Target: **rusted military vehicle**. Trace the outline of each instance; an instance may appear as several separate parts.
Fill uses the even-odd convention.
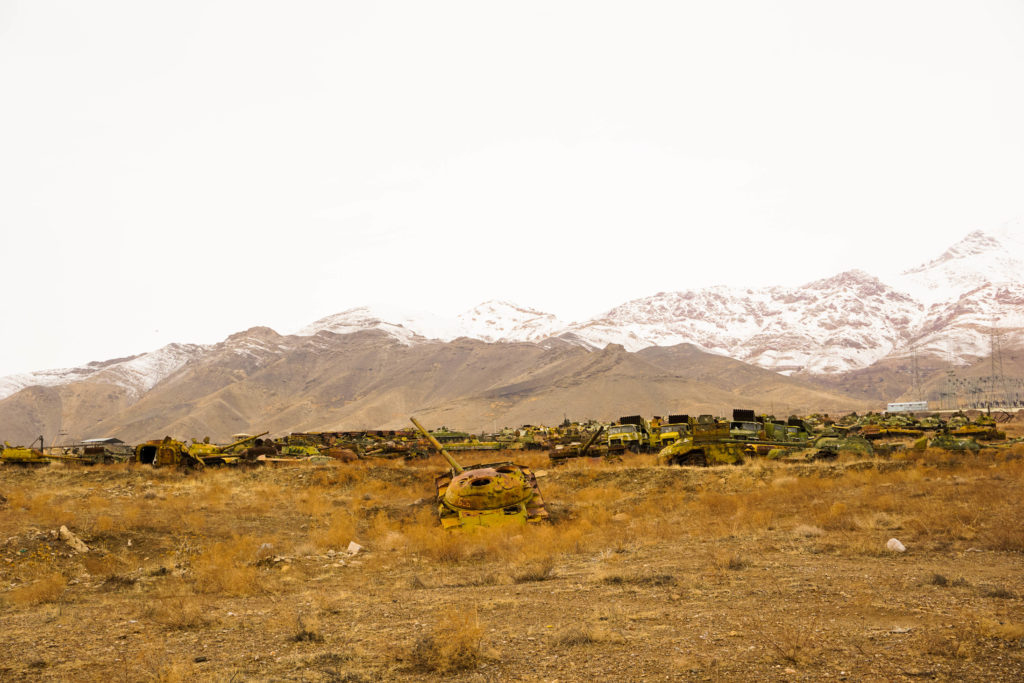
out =
[[[559,465],[564,464],[570,459],[586,457],[605,457],[609,455],[608,447],[604,444],[597,446],[596,443],[606,428],[601,424],[589,437],[585,443],[575,442],[568,444],[557,444],[548,454],[552,465]]]
[[[414,418],[410,418],[413,424],[450,466],[449,473],[435,478],[436,498],[441,526],[446,529],[501,526],[507,524],[539,523],[548,517],[534,474],[529,468],[509,462],[476,465],[467,467],[461,466],[427,430]]]
[[[750,445],[743,440],[731,438],[730,423],[723,420],[717,420],[711,415],[700,415],[692,424],[690,433],[661,450],[658,455],[658,462],[662,465],[680,465],[703,466],[723,464],[743,464],[745,456],[751,453]]]

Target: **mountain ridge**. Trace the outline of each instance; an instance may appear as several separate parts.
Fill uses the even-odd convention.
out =
[[[473,420],[490,400],[500,405],[518,395],[551,409],[577,386],[645,400],[636,383],[607,363],[615,359],[644,377],[651,395],[668,399],[664,385],[690,396],[695,386],[646,367],[641,360],[662,357],[658,349],[685,349],[702,354],[703,365],[727,371],[713,359],[724,358],[776,376],[825,380],[792,386],[805,393],[825,387],[862,387],[863,382],[842,377],[915,355],[958,366],[973,364],[994,346],[993,326],[999,326],[1001,348],[1024,347],[1024,231],[1018,222],[995,233],[975,231],[931,260],[900,275],[908,285],[901,289],[863,270],[852,269],[796,287],[711,287],[657,294],[628,301],[585,321],[565,323],[548,313],[495,298],[451,319],[425,314],[356,307],[320,319],[289,336],[262,325],[233,334],[217,344],[170,344],[151,352],[63,369],[38,371],[0,378],[0,428],[25,434],[60,423],[60,431],[82,435],[134,434],[157,428],[199,430],[205,425],[244,427],[261,421],[275,426],[336,427],[331,420],[356,419],[380,426],[397,419],[388,403],[408,409],[454,413]],[[866,390],[861,394],[821,397],[828,405],[854,404],[878,393]],[[430,356],[447,374],[424,375],[412,360]],[[477,362],[489,375],[479,377],[451,360],[466,353],[464,362]],[[709,379],[694,396],[718,396],[720,377]],[[546,358],[543,373],[509,359]],[[596,375],[575,367],[589,356]],[[555,357],[573,358],[560,376]],[[539,416],[520,406],[507,415]],[[574,396],[573,405],[601,407]],[[611,378],[625,387],[633,393],[616,390]],[[386,364],[397,363],[397,370],[384,372]],[[403,380],[420,388],[408,391]],[[275,377],[269,384],[254,380]]]

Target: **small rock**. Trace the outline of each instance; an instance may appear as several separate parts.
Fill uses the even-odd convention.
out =
[[[353,541],[349,545],[346,552],[350,555],[355,555],[364,549],[361,545]]]
[[[886,547],[889,551],[901,553],[906,551],[906,547],[896,538],[890,538],[886,544]]]
[[[194,663],[203,663],[209,661],[209,658],[205,656],[199,656],[194,658]]]
[[[70,547],[77,552],[81,553],[85,553],[89,551],[89,547],[78,537],[73,533],[68,530],[66,526],[62,525],[57,533],[62,540]]]

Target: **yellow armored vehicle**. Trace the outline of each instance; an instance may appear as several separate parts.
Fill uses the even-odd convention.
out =
[[[40,466],[49,464],[50,460],[44,456],[42,451],[43,445],[43,437],[41,436],[28,447],[14,447],[5,441],[1,450],[0,448],[0,462],[7,464],[26,466]],[[39,449],[33,448],[37,441],[40,447]]]
[[[548,517],[535,476],[529,468],[508,462],[462,467],[415,418],[409,418],[419,431],[446,460],[450,466],[449,472],[436,479],[438,513],[443,528],[490,527],[513,523],[539,523]]]
[[[594,457],[605,457],[609,455],[608,446],[594,447],[595,443],[604,431],[605,427],[601,425],[592,433],[584,445],[578,442],[567,444],[557,444],[548,454],[552,465],[565,464],[569,459],[589,456]]]
[[[221,465],[236,464],[242,461],[254,460],[254,457],[247,457],[248,443],[253,442],[259,443],[259,439],[270,432],[264,432],[257,435],[234,435],[240,437],[228,445],[209,444],[207,439],[200,443],[194,442],[188,448],[189,455],[205,464],[217,464]],[[265,455],[276,454],[276,449],[271,448]]]
[[[978,440],[1006,440],[1006,432],[999,430],[996,426],[996,421],[989,416],[983,414],[978,416],[973,422],[967,422],[959,424],[953,429],[953,420],[950,421],[950,425],[949,434],[955,437],[962,438],[972,438]]]
[[[712,415],[700,415],[691,426],[691,433],[679,439],[659,452],[657,461],[662,465],[688,465],[703,466],[723,464],[742,464],[745,457],[752,452],[749,444],[742,440],[731,438],[729,422],[716,420]]]
[[[185,443],[167,436],[160,440],[153,440],[137,445],[135,450],[134,461],[141,464],[148,464],[154,467],[189,467],[202,468],[204,465],[203,461],[191,455]]]

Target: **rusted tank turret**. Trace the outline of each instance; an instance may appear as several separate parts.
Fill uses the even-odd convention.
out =
[[[450,472],[436,479],[438,512],[443,528],[486,526],[497,526],[510,523],[537,523],[547,518],[548,514],[544,506],[535,476],[529,468],[509,462],[505,462],[462,467],[415,418],[410,418],[413,424],[450,465]]]

